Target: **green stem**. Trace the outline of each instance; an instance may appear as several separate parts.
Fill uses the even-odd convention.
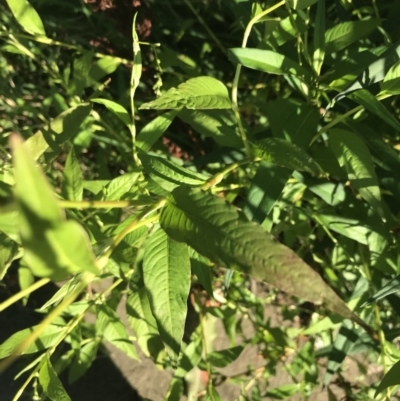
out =
[[[251,147],[249,143],[242,123],[238,105],[237,95],[240,76],[241,70],[241,66],[239,63],[236,68],[235,76],[233,81],[231,94],[232,102],[232,108],[234,113],[237,120],[238,125],[241,138],[245,147],[247,154],[251,155]],[[272,12],[286,3],[286,0],[283,0],[272,6],[251,19],[247,25],[243,37],[242,46],[240,47],[244,48],[247,46],[247,42],[253,26],[255,24],[263,17],[268,14]]]
[[[148,206],[154,203],[154,202],[135,200],[126,201],[122,200],[116,201],[60,201],[58,202],[61,207],[67,209],[71,208],[84,209],[93,208],[97,209],[104,208],[123,208],[135,206]]]
[[[38,281],[32,284],[32,285],[25,289],[20,291],[9,298],[5,301],[0,304],[0,312],[1,312],[13,304],[41,287],[50,282],[50,279],[46,278],[43,278]]]
[[[207,190],[213,187],[221,182],[227,174],[244,164],[247,164],[252,162],[256,160],[255,158],[250,158],[250,157],[244,159],[240,161],[229,165],[223,170],[212,177],[204,184],[201,187],[202,190]]]

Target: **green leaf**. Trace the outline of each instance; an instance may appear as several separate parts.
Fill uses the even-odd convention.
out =
[[[245,345],[240,345],[234,347],[222,350],[209,353],[206,357],[207,361],[214,367],[221,368],[225,367],[237,359],[244,349]]]
[[[142,163],[144,169],[147,174],[162,187],[168,191],[172,190],[178,186],[183,184],[191,186],[199,186],[203,184],[207,181],[208,177],[192,171],[164,158],[155,156],[151,156],[140,152],[139,157]]]
[[[397,42],[392,45],[376,60],[371,63],[357,78],[351,85],[334,97],[333,102],[332,100],[331,105],[345,97],[350,93],[356,91],[356,90],[365,88],[375,83],[382,81],[390,68],[400,59],[400,42]]]
[[[81,201],[83,196],[83,177],[79,162],[75,152],[74,147],[72,147],[68,155],[64,171],[64,180],[62,186],[62,192],[65,198],[69,200],[77,201]]]
[[[398,276],[397,276],[388,283],[376,293],[367,300],[362,306],[363,307],[371,303],[375,302],[384,298],[390,295],[399,291],[400,291],[400,275]]]
[[[130,115],[126,109],[121,105],[120,104],[110,100],[106,99],[98,98],[94,98],[96,99],[91,99],[91,103],[92,102],[104,105],[107,109],[120,119],[128,128],[132,123]]]
[[[325,0],[318,0],[317,10],[315,22],[314,37],[314,43],[313,64],[314,70],[319,77],[325,54]]]
[[[329,145],[335,154],[340,165],[345,167],[350,181],[353,186],[358,189],[360,194],[378,213],[382,218],[384,215],[381,202],[381,197],[378,180],[374,168],[371,155],[368,148],[362,139],[357,135],[350,131],[335,129],[331,129],[329,139]]]
[[[376,115],[399,132],[400,130],[400,124],[397,120],[386,108],[381,102],[377,100],[375,96],[368,91],[364,89],[353,92],[349,97],[351,99],[355,101],[371,112]]]
[[[346,356],[350,353],[353,346],[359,338],[353,323],[349,319],[344,320],[340,329],[334,341],[332,350],[329,355],[327,370],[324,376],[323,383],[325,387],[330,381],[332,377],[337,371],[343,362]]]
[[[53,367],[52,366],[49,357],[45,357],[41,365],[39,372],[39,382],[44,392],[49,399],[53,401],[71,401],[71,399],[65,390]]]
[[[214,78],[204,76],[190,79],[184,83],[180,84],[177,88],[172,88],[155,100],[141,105],[139,109],[180,109],[184,107],[191,109],[231,109],[231,103],[227,89],[223,83]]]
[[[167,112],[159,116],[152,120],[146,125],[142,128],[138,135],[136,144],[137,148],[145,152],[149,151],[156,142],[164,133],[168,128],[178,113],[179,113],[180,109],[176,109]]]
[[[178,187],[172,193],[167,204],[162,210],[160,218],[161,227],[176,241],[185,242],[197,251],[219,265],[234,269],[249,274],[259,280],[265,281],[290,294],[317,304],[323,303],[328,309],[345,317],[353,318],[360,321],[347,307],[331,288],[327,286],[320,276],[291,250],[283,245],[276,241],[274,237],[255,224],[248,222],[242,213],[224,200],[203,191],[186,187]]]
[[[102,304],[98,306],[97,320],[96,324],[99,334],[103,335],[104,338],[126,354],[128,356],[133,359],[138,360],[138,356],[135,347],[130,339],[126,328],[119,317],[114,310],[112,310],[107,304]]]
[[[179,112],[178,116],[181,120],[190,125],[194,130],[203,135],[211,138],[221,145],[241,149],[243,145],[237,126],[237,121],[232,110],[193,110],[183,109]]]
[[[84,51],[81,56],[74,59],[73,66],[73,79],[69,81],[68,89],[70,94],[77,96],[81,96],[84,89],[92,84],[89,78],[89,72],[91,67],[94,51]]]
[[[386,75],[382,84],[381,85],[381,93],[396,95],[400,93],[400,61],[397,61],[390,69]]]
[[[46,33],[42,21],[40,17],[36,11],[27,0],[6,0],[8,5],[11,9],[12,13],[17,21],[25,31],[33,35],[46,36]]]
[[[13,260],[17,257],[19,248],[18,244],[0,230],[0,281],[4,278],[8,268],[11,264]]]
[[[135,190],[137,186],[137,181],[140,176],[140,171],[134,171],[132,172],[126,173],[112,180],[106,187],[104,192],[105,192],[103,199],[108,201],[125,199],[127,195],[131,192],[136,192]]]
[[[144,280],[153,314],[156,320],[161,337],[173,364],[177,364],[178,356],[180,351],[187,311],[187,300],[190,288],[190,266],[189,255],[187,246],[172,239],[161,229],[157,229],[148,239],[145,244],[143,267]]]
[[[378,387],[376,390],[374,397],[376,398],[378,395],[388,388],[392,386],[396,386],[400,384],[400,361],[397,361],[386,374],[383,378]]]
[[[101,80],[105,76],[111,74],[116,70],[121,63],[121,61],[118,57],[106,56],[101,58],[94,63],[93,63],[89,72],[89,76],[93,81],[97,81]]]
[[[375,18],[371,18],[371,19],[359,21],[348,21],[337,24],[325,32],[326,53],[333,53],[344,49],[358,40],[366,37],[379,26],[379,20]]]
[[[65,327],[53,325],[48,325],[43,331],[35,341],[28,347],[23,351],[22,355],[30,354],[45,350],[55,344],[63,334]],[[15,333],[4,342],[0,346],[0,360],[9,356],[18,349],[18,348],[34,331],[40,327],[40,324],[17,332]]]
[[[163,401],[180,401],[184,390],[184,386],[183,379],[175,377],[174,376],[171,380],[167,393],[163,399]]]
[[[298,383],[296,384],[290,384],[282,385],[278,387],[271,389],[267,390],[266,394],[264,395],[271,399],[283,400],[288,399],[296,394],[298,394],[300,389],[300,384]]]
[[[97,274],[98,272],[88,238],[82,227],[75,221],[65,221],[52,190],[42,173],[38,170],[25,146],[18,137],[14,136],[11,141],[13,152],[15,178],[16,182],[15,195],[19,210],[20,234],[24,250],[24,260],[36,276],[50,277],[57,281],[63,279],[67,274],[85,270]]]
[[[75,136],[78,132],[83,122],[90,113],[91,109],[91,105],[88,103],[82,103],[65,111],[53,119],[49,124],[47,128],[37,132],[26,141],[26,146],[29,150],[34,160],[38,160],[41,155],[47,150],[50,145],[47,141],[52,140],[52,145],[57,144],[59,145]]]
[[[266,138],[257,142],[253,146],[254,155],[268,162],[294,170],[302,171],[306,171],[317,176],[321,174],[321,169],[318,165],[304,150],[292,143],[280,138]]]
[[[261,160],[256,173],[252,180],[247,196],[245,205],[243,210],[248,219],[261,224],[271,211],[274,205],[280,196],[288,180],[292,174],[292,171]]]
[[[228,50],[228,56],[231,61],[252,69],[268,73],[281,75],[286,74],[291,74],[299,77],[303,76],[307,77],[311,76],[310,72],[289,58],[279,53],[269,50],[264,50],[253,48],[232,48]]]
[[[136,267],[130,283],[130,287],[132,290],[126,300],[126,309],[128,321],[136,336],[138,344],[143,352],[146,356],[155,358],[163,348],[163,347],[158,330],[156,321],[153,316],[151,309],[149,300],[143,280],[142,271],[140,267]]]
[[[69,383],[72,383],[82,377],[90,367],[96,358],[97,352],[100,342],[98,339],[94,339],[82,346],[82,347],[76,354],[75,352],[75,357],[72,362],[69,369],[68,380]]]
[[[179,365],[178,369],[174,372],[174,376],[180,378],[184,378],[188,372],[190,372],[193,368],[197,366],[201,360],[202,356],[203,347],[202,346],[202,339],[203,338],[199,337],[192,341],[187,345],[182,354]]]
[[[208,259],[198,253],[192,249],[190,249],[190,259],[192,272],[196,275],[200,283],[212,299],[214,297],[213,293],[212,284],[212,269],[208,260]]]

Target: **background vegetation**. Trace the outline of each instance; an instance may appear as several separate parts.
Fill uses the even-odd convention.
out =
[[[0,345],[1,371],[24,354],[15,398],[71,400],[58,374],[73,383],[85,375],[98,354],[104,352],[102,343],[108,341],[134,359],[138,358],[136,346],[161,369],[174,370],[165,400],[179,400],[184,394],[193,399],[220,400],[219,385],[226,380],[240,384],[240,400],[309,398],[321,389],[329,400],[395,399],[399,383],[400,355],[395,341],[399,334],[399,275],[400,179],[399,138],[400,48],[400,0],[320,0],[254,1],[247,0],[159,1],[1,0],[0,7],[0,277],[2,285],[0,312],[18,303],[36,311],[40,324],[28,322]],[[219,370],[237,359],[246,346],[257,347],[261,362],[237,377],[226,377]],[[207,331],[211,315],[222,322],[231,346],[214,352]],[[356,360],[360,373],[359,380],[348,376],[343,366],[346,357]],[[203,371],[204,389],[189,387],[188,373]],[[59,286],[39,304],[31,299],[52,282]],[[291,381],[275,388],[270,381],[283,368]],[[129,331],[115,310],[121,302],[126,307]],[[264,312],[271,304],[282,325],[274,323]],[[253,336],[245,336],[242,322],[251,326]],[[369,377],[373,366],[379,376]],[[93,325],[84,318],[95,315]]]

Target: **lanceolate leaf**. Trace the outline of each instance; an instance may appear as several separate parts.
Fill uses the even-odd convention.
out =
[[[224,84],[214,78],[204,76],[190,79],[176,88],[173,88],[169,90],[157,99],[151,102],[141,105],[140,109],[180,109],[183,107],[190,109],[227,109],[231,108],[231,103],[227,89]]]
[[[399,291],[400,291],[400,276],[397,276],[393,279],[376,293],[367,300],[363,305],[364,306],[377,301]]]
[[[265,50],[253,48],[233,48],[229,50],[228,56],[233,63],[237,63],[249,68],[268,73],[281,75],[286,74],[292,74],[300,77],[304,76],[308,77],[312,74],[307,70],[289,58],[279,53],[269,50]]]
[[[399,94],[400,92],[400,61],[398,61],[392,66],[386,75],[382,84],[381,85],[381,89],[382,93],[389,94]]]
[[[82,173],[77,156],[73,147],[71,149],[68,155],[64,171],[64,179],[62,187],[62,191],[65,198],[69,200],[80,201],[82,200],[83,192],[83,177]]]
[[[226,366],[233,362],[237,359],[244,349],[244,345],[240,345],[235,347],[219,351],[217,351],[207,354],[207,359],[213,366],[221,368]]]
[[[107,109],[120,119],[125,125],[129,127],[131,124],[131,118],[127,110],[121,105],[120,104],[113,101],[107,99],[97,98],[95,99],[91,99],[92,102],[104,105]]]
[[[360,321],[347,307],[331,288],[327,286],[320,276],[291,250],[275,240],[273,236],[257,225],[248,221],[241,212],[223,200],[201,190],[178,187],[173,192],[167,204],[161,212],[160,223],[166,233],[177,241],[185,242],[202,254],[209,258],[217,264],[249,274],[255,278],[269,283],[290,294],[317,304],[323,303],[330,310],[346,317]]]
[[[400,132],[400,124],[397,119],[393,117],[393,116],[386,108],[382,103],[377,100],[375,96],[368,91],[364,89],[355,92],[348,96],[353,100],[354,100],[368,110],[376,115],[384,121],[393,127],[396,131]]]
[[[71,401],[71,399],[66,392],[51,363],[49,357],[45,357],[40,369],[39,374],[39,382],[44,392],[50,400],[55,401]]]
[[[378,26],[379,20],[371,18],[367,20],[361,21],[348,21],[338,24],[326,31],[325,36],[326,48],[326,52],[329,53],[339,51],[345,48],[356,41],[367,36],[371,32]]]
[[[149,238],[145,244],[145,250],[143,264],[144,281],[148,294],[152,311],[157,323],[160,334],[172,362],[176,365],[180,350],[187,310],[187,298],[189,294],[190,284],[190,265],[188,248],[185,244],[176,241],[168,236],[163,229],[157,229]]]
[[[383,211],[381,203],[381,197],[378,180],[374,168],[371,155],[368,148],[361,138],[352,132],[338,129],[334,129],[330,131],[329,143],[331,148],[335,154],[341,166],[345,166],[349,179],[354,187],[359,190],[361,196],[383,217]]]
[[[37,12],[27,0],[6,0],[15,18],[25,31],[31,34],[35,35],[46,36],[45,30],[42,22]]]
[[[317,163],[302,149],[294,144],[280,138],[267,138],[254,143],[254,154],[258,157],[264,160],[293,170],[306,171],[312,174],[317,175],[321,174],[321,170]]]
[[[325,0],[318,0],[317,11],[315,23],[314,36],[314,43],[313,66],[315,71],[317,75],[320,75],[321,68],[324,60],[325,54]]]
[[[377,389],[375,393],[375,398],[386,389],[392,386],[398,386],[400,383],[400,361],[397,361],[386,374],[383,378]]]
[[[371,63],[357,78],[349,87],[335,96],[331,104],[331,105],[343,98],[347,96],[348,94],[360,89],[365,88],[384,79],[386,74],[389,70],[400,58],[400,42],[397,42],[391,46],[376,60]]]
[[[140,153],[139,156],[145,171],[156,182],[165,189],[169,191],[180,185],[185,184],[191,186],[199,186],[203,184],[207,181],[208,177],[202,175],[191,171],[168,160],[167,159],[155,156],[151,156],[144,153]]]
[[[17,243],[12,240],[12,239],[2,232],[0,230],[0,280],[2,280],[7,271],[7,270],[11,263],[17,256],[19,247]]]

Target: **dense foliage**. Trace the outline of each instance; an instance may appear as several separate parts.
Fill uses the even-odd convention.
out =
[[[138,359],[137,347],[160,368],[174,371],[165,400],[178,400],[185,394],[191,399],[220,400],[219,386],[224,380],[241,384],[239,400],[290,399],[296,395],[305,400],[322,390],[329,399],[391,399],[400,384],[400,355],[395,341],[399,334],[399,281],[400,174],[400,130],[398,97],[400,84],[400,1],[352,0],[229,0],[121,1],[2,0],[0,4],[0,280],[8,295],[0,302],[0,312],[18,303],[29,308],[31,297],[51,282],[58,286],[43,304],[34,306],[42,322],[15,332],[0,345],[0,371],[6,370],[19,356],[33,355],[24,365],[22,386],[13,398],[71,400],[58,376],[67,370],[69,383],[81,379],[108,341],[132,358]],[[246,346],[258,349],[260,362],[236,377],[227,377],[219,370],[237,359]],[[227,349],[213,350],[210,319],[221,321],[231,344]],[[343,363],[348,357],[356,360],[361,378],[349,377]],[[206,371],[204,387],[188,385],[189,373]],[[289,382],[278,387],[269,384],[279,369],[285,369]],[[121,302],[126,307],[129,329],[116,311]],[[278,316],[278,323],[267,314],[268,309]],[[251,328],[252,336],[245,335],[244,325]],[[370,376],[372,366],[379,375]]]

